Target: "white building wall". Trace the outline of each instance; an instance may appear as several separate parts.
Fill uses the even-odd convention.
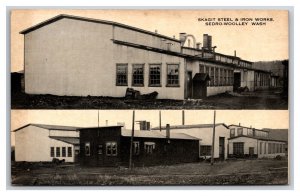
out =
[[[254,154],[258,154],[257,153],[258,146],[257,148],[258,143],[257,139],[255,139],[247,137],[241,137],[237,138],[229,140],[229,154],[233,154],[233,143],[236,142],[243,142],[244,144],[244,154],[248,155],[249,153],[249,148],[252,147],[254,148]]]
[[[69,137],[79,137],[79,131],[70,131],[64,130],[66,131],[62,130],[50,130],[49,132],[49,136],[54,136]]]
[[[71,146],[74,152],[74,149],[73,145],[63,142],[49,138],[49,130],[34,126],[30,125],[22,129],[15,132],[15,161],[38,162],[43,162],[52,161],[53,158],[50,155],[50,146],[57,146],[66,147]],[[74,153],[72,157],[62,157],[59,159],[64,159],[68,162],[74,162]]]
[[[53,147],[54,147],[54,157],[49,156],[49,157],[48,161],[52,161],[53,158],[57,158],[57,159],[62,160],[64,159],[66,163],[67,162],[74,162],[75,160],[75,152],[74,145],[67,143],[54,139],[50,138],[49,146],[48,150],[50,153],[50,148]],[[62,157],[62,147],[65,147],[66,149],[66,156],[64,157]],[[68,157],[68,147],[71,147],[72,149],[72,156],[70,157]],[[60,149],[60,156],[58,157],[56,155],[56,147],[59,147]]]
[[[112,25],[107,25],[68,19],[65,18],[25,34],[25,92],[31,94],[46,94],[80,96],[95,95],[114,95],[115,89],[110,84],[115,71],[112,67]]]
[[[201,145],[212,145],[213,129],[214,128],[194,128],[190,129],[171,129],[171,132],[180,133],[185,133],[194,137],[201,139],[200,144]],[[225,159],[227,159],[228,145],[228,139],[230,135],[229,129],[221,125],[217,126],[216,125],[215,133],[214,158],[219,158],[219,137],[224,137],[224,147]]]
[[[114,89],[114,96],[125,96],[126,90],[128,88],[134,88],[135,90],[139,90],[142,94],[149,93],[156,91],[158,92],[158,99],[184,99],[185,73],[185,62],[184,58],[169,55],[150,51],[115,44],[113,48],[113,63],[110,69],[113,70],[111,74],[111,79],[105,83],[110,83],[109,86],[113,86],[112,89]],[[149,87],[149,64],[161,64],[161,87]],[[167,87],[167,64],[179,64],[179,87]],[[128,64],[128,86],[116,86],[116,65],[120,63]],[[133,64],[144,64],[144,86],[141,87],[137,86],[132,86],[132,70]]]

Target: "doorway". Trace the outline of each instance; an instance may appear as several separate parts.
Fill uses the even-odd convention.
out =
[[[207,81],[210,80],[208,74],[204,73],[198,73],[193,77],[192,90],[192,97],[195,99],[199,99],[206,98],[207,96]]]
[[[236,91],[237,91],[240,86],[241,88],[241,73],[237,73],[239,72],[235,73],[234,74],[234,81],[233,90]]]
[[[223,137],[219,137],[219,156],[220,160],[223,160],[221,161],[225,160],[225,138]]]
[[[187,74],[187,98],[192,98],[193,90],[192,74],[192,71],[188,71]]]

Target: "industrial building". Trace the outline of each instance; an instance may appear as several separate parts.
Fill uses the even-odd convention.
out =
[[[197,99],[230,91],[240,87],[247,87],[251,90],[268,88],[270,84],[270,72],[252,68],[252,62],[246,61],[236,56],[225,55],[215,52],[216,47],[212,45],[212,37],[204,33],[202,46],[196,40],[194,36],[181,32],[178,39],[138,28],[115,22],[101,20],[68,15],[59,15],[22,31],[19,33],[24,34],[24,56],[25,92],[29,94],[46,94],[74,96],[101,96],[124,97],[127,89],[132,88],[143,94],[158,92],[158,99],[186,99],[190,98]]]
[[[55,158],[59,160],[63,160],[66,162],[76,162],[79,154],[79,127],[63,126],[52,125],[36,124],[28,124],[12,131],[15,132],[15,161],[38,162],[51,162]]]

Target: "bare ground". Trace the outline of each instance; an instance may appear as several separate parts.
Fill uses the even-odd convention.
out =
[[[39,186],[44,185],[68,186],[77,185],[88,185],[97,186],[102,185],[106,186],[113,185],[136,185],[224,185],[284,185],[288,184],[288,164],[287,160],[263,159],[258,160],[232,160],[216,163],[212,166],[207,162],[183,164],[168,166],[138,167],[131,170],[124,167],[115,168],[83,167],[76,165],[69,164],[57,165],[38,163],[33,164],[15,163],[12,164],[12,185],[35,185]]]
[[[288,99],[278,92],[274,91],[258,91],[260,92],[240,93],[242,94],[232,93],[225,93],[214,96],[211,96],[201,100],[171,100],[163,99],[141,100],[120,98],[87,96],[88,97],[68,96],[42,95],[31,95],[20,92],[12,92],[11,97],[11,108],[14,109],[288,109]]]

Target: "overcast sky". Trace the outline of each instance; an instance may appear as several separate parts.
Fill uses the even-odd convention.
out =
[[[217,52],[233,55],[236,49],[237,55],[246,60],[254,61],[269,60],[282,60],[288,58],[288,13],[285,11],[259,10],[253,11],[241,10],[237,11],[223,10],[192,10],[186,11],[180,10],[172,11],[137,10],[139,11],[125,10],[122,11],[118,10],[14,10],[11,14],[11,71],[18,71],[23,70],[23,53],[24,55],[23,36],[19,32],[38,23],[60,14],[68,14],[99,19],[114,21],[154,32],[156,30],[161,34],[172,37],[174,36],[178,39],[180,32],[185,32],[189,34],[193,34],[196,38],[197,42],[202,42],[204,32],[213,36],[212,40],[213,46],[217,46]],[[216,18],[257,18],[255,17],[266,18],[272,18],[272,21],[263,26],[239,25],[227,26],[223,25],[209,26],[205,25],[205,22],[199,22],[198,19]]]

